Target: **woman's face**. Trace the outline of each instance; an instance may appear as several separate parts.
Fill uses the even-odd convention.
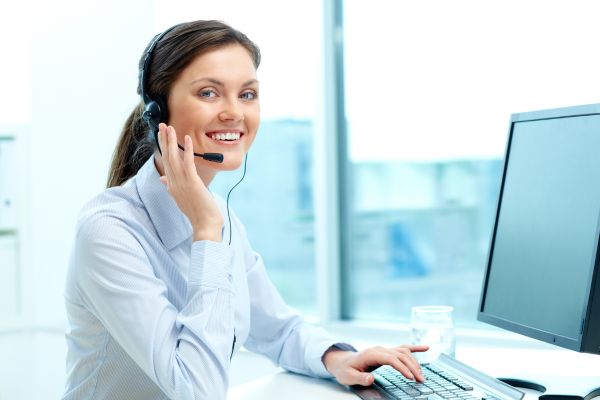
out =
[[[215,173],[219,170],[232,170],[238,168],[255,138],[260,120],[260,111],[258,97],[258,84],[255,68],[249,53],[244,47],[238,44],[232,44],[200,55],[184,70],[173,84],[168,97],[169,124],[175,128],[179,144],[183,145],[185,135],[191,135],[195,153],[222,153],[224,157],[223,163],[217,163],[196,157],[195,162],[199,173],[206,174],[210,168]]]

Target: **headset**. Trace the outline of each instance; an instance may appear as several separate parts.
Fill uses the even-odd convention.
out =
[[[152,99],[148,94],[146,88],[146,78],[154,49],[161,39],[179,25],[174,25],[163,32],[156,35],[149,46],[144,58],[143,66],[139,74],[141,96],[145,106],[144,110],[142,114],[142,118],[148,125],[150,129],[150,133],[153,138],[161,153],[158,137],[159,125],[161,122],[168,123],[168,110],[166,102],[163,96],[156,96]],[[202,158],[206,160],[218,163],[222,163],[224,158],[222,153],[206,153],[202,154],[193,152],[194,156]],[[185,149],[178,143],[178,147],[182,150]]]

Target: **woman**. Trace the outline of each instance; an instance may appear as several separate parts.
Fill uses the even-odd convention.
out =
[[[239,168],[256,135],[259,124],[259,84],[255,73],[260,61],[260,51],[245,35],[218,21],[197,21],[176,25],[155,38],[141,57],[139,91],[144,102],[134,109],[126,123],[118,143],[109,176],[108,188],[87,204],[81,212],[70,264],[65,295],[69,320],[66,399],[104,398],[149,399],[223,399],[226,395],[231,357],[242,346],[267,356],[289,371],[320,377],[335,377],[340,383],[370,385],[374,377],[365,370],[388,363],[412,379],[423,380],[419,366],[410,351],[426,351],[425,346],[369,349],[358,353],[349,345],[336,343],[321,330],[306,323],[283,301],[267,276],[261,257],[253,251],[240,221],[233,215],[230,223],[224,223],[228,210],[222,199],[211,194],[207,189],[217,172]],[[222,153],[223,163],[197,157],[193,153]]]

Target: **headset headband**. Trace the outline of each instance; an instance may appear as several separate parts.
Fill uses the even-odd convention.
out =
[[[148,69],[150,65],[151,58],[155,48],[158,43],[163,37],[177,27],[179,24],[171,27],[161,33],[157,34],[154,38],[149,47],[145,55],[144,59],[143,66],[140,72],[140,89],[142,98],[145,104],[149,104],[152,100],[148,95],[146,89],[146,77],[148,73]]]

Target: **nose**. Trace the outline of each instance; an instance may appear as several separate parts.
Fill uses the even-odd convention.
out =
[[[219,117],[221,121],[226,122],[239,122],[244,120],[244,116],[243,111],[238,102],[236,98],[235,100],[229,100],[226,102],[224,104],[223,110],[219,113]]]

